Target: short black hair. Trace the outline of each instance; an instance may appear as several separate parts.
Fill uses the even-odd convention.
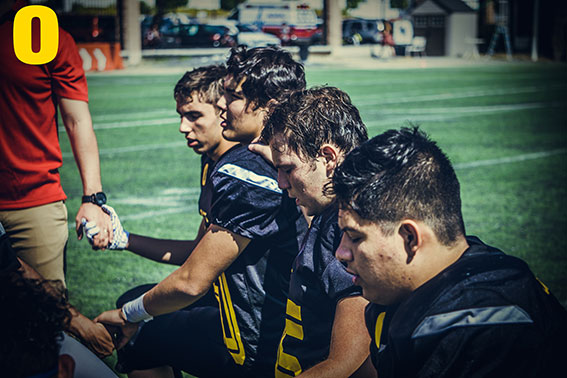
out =
[[[335,87],[322,86],[294,92],[286,99],[275,106],[267,120],[262,133],[263,142],[270,143],[276,135],[284,137],[285,145],[300,156],[313,159],[318,157],[320,147],[327,142],[335,145],[346,154],[368,139],[367,131],[358,110],[352,103],[347,93]]]
[[[61,341],[63,337],[63,330],[68,327],[71,317],[64,295],[58,296],[47,293],[44,288],[45,281],[24,279],[17,271],[12,273],[0,273],[0,306],[4,310],[0,312],[0,332],[1,336],[0,348],[0,371],[10,377],[24,377],[48,371],[57,366]]]
[[[223,64],[199,67],[185,73],[183,77],[178,81],[174,89],[174,97],[177,102],[181,104],[185,104],[192,101],[192,95],[195,93],[201,102],[212,104],[216,109],[216,105],[223,93],[223,88],[222,81],[226,75],[227,71]]]
[[[460,236],[466,235],[461,209],[460,186],[454,170],[448,158],[435,143],[416,126],[402,128],[398,130],[390,130],[371,139],[349,153],[343,162],[335,171],[333,179],[333,190],[341,207],[355,211],[361,218],[378,223],[386,234],[394,231],[393,224],[407,218],[422,221],[431,227],[439,241],[445,245],[451,245]]]
[[[232,49],[227,62],[228,74],[232,76],[236,82],[240,82],[245,76],[246,79],[242,86],[242,91],[248,102],[253,102],[258,107],[265,107],[270,100],[275,100],[279,102],[288,95],[291,91],[304,89],[306,85],[305,74],[303,65],[293,59],[290,53],[277,47],[260,47],[249,49],[243,46],[239,46]]]

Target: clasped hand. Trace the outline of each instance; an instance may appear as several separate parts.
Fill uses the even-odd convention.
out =
[[[101,229],[95,221],[87,221],[84,217],[81,221],[81,226],[89,242],[93,246],[93,250],[98,248],[115,250],[121,250],[126,248],[128,244],[129,234],[122,226],[119,218],[115,210],[111,207],[107,205],[102,205],[102,210],[109,215],[112,229],[113,238],[107,242],[109,243],[103,247],[96,244],[96,237],[101,233]]]
[[[111,334],[115,343],[116,349],[120,349],[126,345],[135,334],[140,323],[132,323],[127,321],[121,309],[116,309],[103,312],[93,320],[97,323],[102,323]]]

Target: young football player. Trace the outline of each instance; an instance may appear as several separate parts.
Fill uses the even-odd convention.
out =
[[[105,312],[97,317],[99,322],[120,326],[123,334],[120,345],[125,345],[138,328],[139,322],[184,308],[204,296],[212,286],[220,306],[220,322],[225,345],[233,361],[234,368],[216,372],[217,366],[210,366],[208,376],[272,376],[277,347],[284,325],[285,303],[291,265],[299,249],[299,243],[308,228],[300,210],[286,192],[278,188],[276,170],[260,156],[249,151],[246,145],[260,135],[268,108],[268,103],[279,102],[288,92],[305,88],[304,68],[292,59],[290,54],[277,48],[260,48],[248,50],[239,47],[233,51],[227,63],[228,72],[224,80],[225,95],[219,99],[218,105],[222,110],[223,135],[227,139],[241,142],[222,155],[208,170],[210,196],[203,213],[206,230],[193,248],[186,251],[189,255],[182,266],[145,294],[127,303],[120,309]]]
[[[380,378],[401,377],[552,377],[564,370],[565,340],[567,336],[567,312],[528,268],[526,263],[485,244],[476,237],[466,235],[462,216],[459,182],[449,160],[436,144],[416,128],[404,128],[400,130],[391,130],[373,138],[352,151],[335,171],[333,178],[333,188],[340,205],[339,224],[344,233],[336,256],[348,265],[347,270],[355,275],[355,283],[362,287],[364,297],[373,303],[365,310],[368,330],[372,337],[371,356]]]
[[[223,64],[197,68],[186,73],[177,83],[174,90],[177,111],[180,116],[179,131],[185,136],[188,146],[201,156],[201,192],[199,200],[199,212],[204,215],[195,240],[170,240],[158,239],[130,233],[124,230],[114,209],[105,206],[105,210],[110,213],[116,236],[108,249],[125,249],[152,260],[181,266],[205,233],[207,225],[206,214],[209,210],[212,193],[210,174],[216,161],[236,144],[223,138],[221,124],[220,109],[215,105],[222,95],[222,81],[227,72]],[[214,376],[231,369],[234,365],[223,341],[218,304],[212,291],[185,310],[159,316],[140,327],[137,337],[118,351],[117,370],[132,377],[148,375],[153,377],[172,376],[171,367],[188,371],[197,376]],[[117,301],[118,307],[150,290],[154,285],[142,285],[125,292]],[[85,223],[87,238],[97,232],[96,224]]]
[[[262,140],[270,145],[273,162],[278,171],[278,184],[305,209],[306,214],[313,217],[308,233],[294,262],[292,269],[286,309],[286,326],[279,345],[277,362],[275,366],[275,377],[348,377],[357,372],[357,376],[364,376],[367,369],[373,367],[369,364],[357,371],[368,357],[370,340],[364,325],[364,308],[368,302],[361,297],[361,288],[353,284],[353,277],[335,257],[334,253],[343,235],[338,226],[338,206],[333,195],[325,194],[325,188],[330,182],[336,166],[343,160],[344,155],[367,139],[367,132],[358,111],[346,93],[334,87],[320,87],[293,93],[286,101],[277,106],[268,119],[262,134]]]

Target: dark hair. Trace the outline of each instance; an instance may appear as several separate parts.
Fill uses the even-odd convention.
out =
[[[262,133],[262,138],[266,143],[270,143],[276,135],[285,137],[284,141],[285,145],[300,156],[314,159],[318,156],[320,147],[325,143],[332,143],[342,150],[345,154],[368,139],[367,131],[358,110],[352,103],[348,94],[335,87],[316,87],[314,88],[293,92],[286,100],[275,106],[267,120]]]
[[[442,244],[449,245],[456,241],[458,236],[465,235],[465,229],[461,211],[460,186],[450,161],[435,143],[416,127],[388,131],[371,139],[349,153],[342,164],[335,170],[333,181],[333,190],[342,208],[352,209],[362,218],[378,223],[386,234],[393,232],[393,223],[408,218],[425,222],[433,229],[436,236]]]
[[[10,377],[24,377],[51,370],[57,366],[63,330],[68,327],[71,317],[64,297],[47,294],[43,287],[45,281],[29,280],[16,273],[0,273],[0,280],[0,332],[1,336],[0,347],[0,371]]]
[[[176,101],[182,104],[188,103],[192,101],[192,94],[196,93],[198,98],[202,102],[212,104],[216,107],[217,102],[223,94],[223,88],[222,81],[226,75],[226,66],[222,65],[213,65],[196,68],[194,70],[186,72],[182,78],[177,83],[174,89],[174,97]]]
[[[273,99],[279,102],[288,95],[290,91],[304,89],[306,85],[305,76],[303,65],[295,61],[289,52],[276,47],[262,47],[247,49],[243,45],[232,49],[227,62],[228,74],[232,76],[236,82],[240,82],[245,76],[246,79],[242,86],[242,92],[248,102],[254,102],[256,107],[264,107],[269,101]]]

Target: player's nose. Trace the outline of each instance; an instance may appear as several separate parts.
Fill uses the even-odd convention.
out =
[[[224,112],[226,111],[226,106],[227,102],[225,96],[223,96],[225,95],[221,96],[217,102],[217,106]]]
[[[279,188],[283,190],[291,188],[290,187],[289,181],[286,174],[279,169],[278,170],[278,174],[277,179]]]
[[[179,128],[179,131],[184,134],[192,131],[192,122],[190,122],[187,118],[183,117],[182,116]]]
[[[353,257],[346,234],[343,234],[341,241],[336,251],[335,252],[335,257],[340,261],[343,263],[348,263],[348,262],[353,260]]]

